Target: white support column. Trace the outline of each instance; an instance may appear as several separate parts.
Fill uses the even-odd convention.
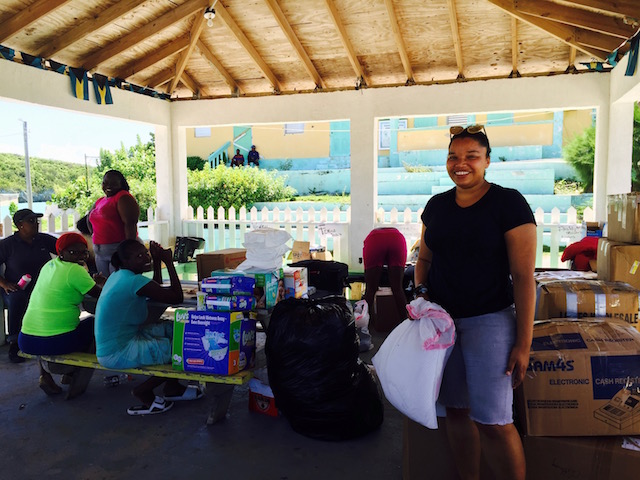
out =
[[[607,194],[627,193],[631,191],[631,186],[633,130],[633,124],[634,106],[633,102],[616,102],[610,106],[609,110],[608,141],[608,157],[606,179],[606,188]]]
[[[377,186],[376,129],[377,123],[368,108],[358,109],[358,115],[352,117],[350,126],[351,132],[351,226],[349,234],[349,266],[355,270],[363,270],[362,260],[363,241],[374,225],[375,219],[375,211],[377,207]]]
[[[173,159],[172,163],[173,171],[173,189],[171,197],[174,205],[173,218],[173,228],[170,234],[171,236],[182,235],[182,219],[187,217],[188,201],[187,166],[186,157],[187,157],[186,138],[186,127],[180,126],[174,124],[172,128],[172,145]]]
[[[171,138],[169,134],[170,130],[169,126],[156,126],[155,131],[156,174],[156,199],[157,203],[156,218],[159,220],[169,220],[169,229],[168,233],[169,237],[174,237],[174,224],[173,171],[171,149]]]

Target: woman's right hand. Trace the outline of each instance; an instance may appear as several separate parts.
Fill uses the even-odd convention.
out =
[[[17,284],[10,282],[3,278],[1,278],[0,281],[0,287],[8,294],[19,290],[19,288]]]

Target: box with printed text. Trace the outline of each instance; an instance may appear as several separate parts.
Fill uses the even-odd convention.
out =
[[[253,367],[255,362],[256,316],[255,312],[223,312],[177,309],[175,313],[174,332],[172,356],[172,364],[175,369],[208,374],[231,375],[245,369]]]
[[[523,383],[516,393],[516,408],[528,435],[542,436],[640,435],[640,333],[624,322],[606,319],[595,319],[588,321],[573,321],[567,319],[543,322],[535,325],[528,369]]]

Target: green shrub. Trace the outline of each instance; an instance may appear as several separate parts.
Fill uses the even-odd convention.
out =
[[[206,160],[198,156],[188,156],[187,159],[187,168],[190,170],[203,170],[204,167],[207,162]]]
[[[595,125],[585,129],[583,133],[577,136],[563,148],[563,158],[570,163],[576,171],[578,175],[585,192],[593,192],[593,178],[595,151]]]
[[[250,167],[232,168],[220,165],[214,169],[206,168],[201,171],[188,171],[187,175],[188,181],[188,201],[191,206],[196,207],[201,206],[206,209],[211,205],[215,210],[221,206],[226,209],[232,206],[238,209],[242,206],[249,208],[256,202],[264,202],[290,200],[296,193],[295,189],[285,186],[284,178],[278,176],[273,172]]]

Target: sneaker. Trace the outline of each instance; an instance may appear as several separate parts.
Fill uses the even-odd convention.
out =
[[[21,363],[26,362],[24,358],[19,356],[18,354],[19,350],[19,347],[17,342],[11,342],[9,348],[8,355],[10,362],[15,363]]]

